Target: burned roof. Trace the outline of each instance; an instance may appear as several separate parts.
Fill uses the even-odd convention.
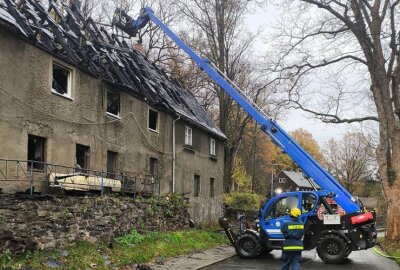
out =
[[[0,26],[7,28],[34,45],[73,65],[97,78],[112,84],[145,101],[150,105],[178,116],[185,120],[222,138],[226,137],[213,122],[207,113],[198,102],[192,93],[182,87],[178,81],[168,76],[165,72],[149,61],[140,53],[132,49],[125,41],[112,34],[104,27],[99,27],[91,18],[85,19],[75,5],[61,4],[62,9],[51,0],[48,8],[42,5],[40,1],[30,0],[0,0]]]

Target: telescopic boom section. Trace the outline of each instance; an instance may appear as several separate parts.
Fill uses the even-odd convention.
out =
[[[151,8],[147,7],[142,10],[140,17],[136,20],[132,20],[132,25],[137,31],[144,26],[143,22],[151,20],[169,36],[178,46],[184,50],[209,77],[225,91],[248,113],[252,116],[255,121],[262,127],[262,129],[273,141],[277,145],[299,165],[301,169],[317,183],[323,189],[333,193],[335,201],[345,210],[347,214],[360,211],[360,208],[354,197],[315,160],[286,132],[273,120],[264,114],[259,107],[255,104],[238,88],[218,70],[212,65],[208,59],[204,59],[199,56],[166,25],[158,18],[155,15]]]

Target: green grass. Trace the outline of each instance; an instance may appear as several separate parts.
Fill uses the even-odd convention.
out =
[[[223,245],[228,244],[227,236],[219,233],[195,229],[190,229],[186,230],[173,232],[155,232],[139,235],[135,230],[125,236],[116,239],[117,244],[110,250],[105,244],[92,244],[85,242],[78,242],[73,247],[67,248],[68,256],[63,257],[60,251],[39,251],[26,255],[11,262],[7,259],[3,265],[0,257],[0,268],[7,266],[18,268],[22,266],[29,266],[35,269],[42,269],[46,270],[51,268],[46,266],[46,262],[50,260],[54,260],[62,264],[64,269],[78,270],[79,269],[108,269],[111,267],[106,265],[106,260],[111,261],[114,268],[122,267],[128,265],[134,265],[140,263],[149,262],[157,258],[167,258],[191,253],[212,248]]]

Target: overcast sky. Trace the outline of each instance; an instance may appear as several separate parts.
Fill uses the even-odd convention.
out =
[[[292,109],[283,117],[286,118],[278,123],[286,129],[284,130],[291,131],[300,128],[302,128],[310,132],[318,142],[321,145],[332,138],[336,138],[339,139],[351,126],[347,124],[325,124],[318,120],[312,118],[312,115],[299,110]],[[279,14],[274,10],[272,6],[268,6],[263,9],[258,9],[253,13],[247,17],[246,23],[248,28],[253,32],[256,32],[260,27],[263,32],[263,36],[267,36],[272,30],[271,26],[277,22]],[[263,40],[259,39],[256,44],[256,51],[262,54],[266,46]]]

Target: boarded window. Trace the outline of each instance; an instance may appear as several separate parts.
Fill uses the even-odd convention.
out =
[[[149,116],[148,127],[149,129],[154,131],[158,131],[158,112],[154,110],[150,109],[149,110]]]
[[[116,152],[108,151],[107,152],[107,176],[110,178],[115,178],[116,169],[117,157],[118,154]]]
[[[157,175],[158,167],[158,159],[151,157],[150,156],[149,164],[150,162],[149,167],[149,174],[154,177],[158,176]]]
[[[215,186],[214,188],[215,183],[215,179],[214,178],[210,178],[210,197],[214,197],[215,195],[215,188],[214,190]]]
[[[33,169],[41,170],[45,167],[44,166],[43,162],[45,162],[45,145],[46,139],[41,137],[30,135],[28,135],[28,154],[27,156],[29,169],[32,166]]]
[[[210,138],[210,155],[212,156],[216,156],[216,141],[212,138]]]
[[[58,94],[69,97],[71,96],[71,71],[59,65],[53,63],[52,78],[52,91]]]
[[[190,146],[192,146],[192,129],[189,127],[185,126],[185,145]]]
[[[107,113],[111,114],[115,116],[119,116],[120,114],[120,93],[112,91],[107,91]]]
[[[194,175],[194,197],[199,197],[200,193],[200,176],[198,175]]]
[[[81,169],[86,170],[88,169],[89,165],[90,147],[78,144],[76,146],[76,165],[77,169]]]

